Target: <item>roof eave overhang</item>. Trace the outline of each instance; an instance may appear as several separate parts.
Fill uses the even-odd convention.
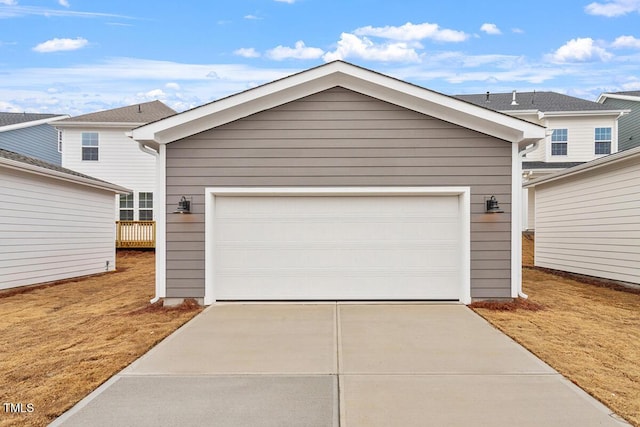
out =
[[[555,111],[539,112],[539,119],[553,117],[582,117],[605,116],[618,117],[622,114],[630,113],[630,110],[582,110],[578,111]]]
[[[631,101],[640,102],[640,96],[627,95],[612,93],[603,93],[598,97],[597,102],[602,104],[607,98],[623,100]]]
[[[498,112],[477,106],[427,89],[340,61],[336,61],[217,101],[133,130],[130,135],[133,139],[146,145],[167,144],[250,115],[262,111],[338,86],[361,93],[449,122],[501,139],[524,146],[541,139],[545,137],[545,128],[541,126]]]
[[[627,150],[616,153],[594,160],[588,162],[581,165],[565,169],[553,174],[535,179],[522,186],[525,188],[534,187],[537,185],[546,183],[562,179],[591,170],[593,170],[636,158],[640,159],[640,146],[632,149]]]
[[[70,117],[69,115],[61,115],[58,116],[42,119],[8,125],[0,127],[0,132],[4,132],[32,127],[41,125],[46,124],[51,124],[54,122],[61,120],[66,119]]]
[[[144,122],[99,122],[77,121],[78,122],[70,121],[65,121],[54,124],[56,128],[83,128],[87,129],[98,128],[129,129],[129,130],[147,124]]]
[[[25,171],[34,174],[48,177],[68,182],[71,182],[99,189],[113,192],[117,194],[126,194],[131,193],[132,190],[110,183],[101,181],[97,181],[87,178],[41,167],[5,158],[0,158],[0,166],[16,170]]]

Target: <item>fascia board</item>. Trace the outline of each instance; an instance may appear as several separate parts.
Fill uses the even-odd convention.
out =
[[[629,113],[631,110],[588,110],[584,111],[558,111],[540,112],[540,118],[557,117],[581,117],[604,116],[608,116],[617,117],[625,113]]]
[[[607,98],[623,100],[631,101],[640,102],[640,96],[625,95],[612,93],[603,93],[598,97],[597,102],[602,104]]]
[[[25,163],[4,158],[0,158],[0,166],[12,169],[24,171],[38,175],[54,178],[56,179],[79,184],[104,190],[111,191],[118,194],[127,194],[132,192],[132,190],[110,183],[97,181],[79,176],[69,174],[62,172],[44,168],[38,166]]]
[[[63,116],[59,116],[43,119],[37,120],[9,125],[0,127],[0,132],[4,132],[32,127],[37,126],[44,124],[50,124],[57,121],[69,118],[71,116],[65,115],[61,115]]]
[[[154,142],[166,144],[261,111],[269,109],[336,86],[341,86],[410,109],[511,142],[526,143],[544,138],[544,127],[508,115],[484,108],[368,70],[341,62],[334,62],[223,99],[206,105],[133,130],[131,134],[132,138],[143,143]]]

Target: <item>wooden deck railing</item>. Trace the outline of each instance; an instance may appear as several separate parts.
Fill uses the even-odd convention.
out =
[[[116,248],[155,248],[156,225],[155,221],[116,221]]]

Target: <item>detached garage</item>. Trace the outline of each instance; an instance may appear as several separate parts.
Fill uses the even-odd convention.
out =
[[[519,150],[544,137],[545,128],[352,65],[337,61],[270,83],[133,130],[130,136],[141,144],[157,151],[160,159],[159,193],[166,199],[158,226],[156,296],[170,303],[186,298],[198,298],[207,305],[219,300],[451,300],[467,303],[474,299],[517,297],[520,290],[520,171]],[[500,206],[487,212],[487,201],[494,195]]]

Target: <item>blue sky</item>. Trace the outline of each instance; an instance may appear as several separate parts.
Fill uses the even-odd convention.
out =
[[[593,100],[603,91],[640,90],[640,0],[539,0],[535,2],[494,0],[452,0],[448,1],[410,0],[217,0],[213,1],[75,0],[0,0],[0,111],[79,114],[159,99],[179,112],[332,60],[340,59],[447,94],[549,90]]]

